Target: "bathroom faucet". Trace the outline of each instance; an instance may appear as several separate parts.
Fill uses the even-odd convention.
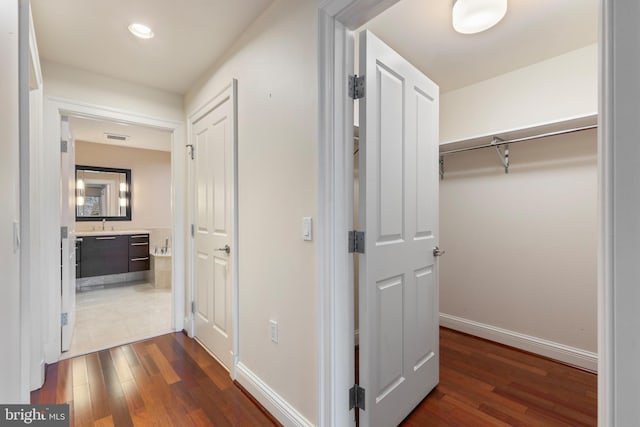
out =
[[[105,230],[105,226],[106,220],[104,217],[102,220],[102,228],[103,232]]]

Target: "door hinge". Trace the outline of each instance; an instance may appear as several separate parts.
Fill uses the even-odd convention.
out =
[[[68,313],[64,312],[66,313],[61,313],[61,325],[63,326],[67,326],[68,324]]]
[[[356,408],[363,410],[365,410],[365,389],[361,387],[356,383],[349,391],[349,410]]]
[[[349,231],[348,240],[348,245],[349,253],[365,253],[365,232],[355,231]]]
[[[68,227],[66,226],[62,226],[61,229],[61,239],[67,239],[68,237]]]
[[[191,237],[195,237],[195,225],[193,224],[191,224]]]
[[[354,75],[356,76],[349,76],[349,97],[355,100],[358,99],[364,98],[365,94],[365,76],[360,76]]]
[[[67,153],[68,151],[68,141],[64,140],[61,140],[61,153]]]
[[[195,301],[192,301],[191,304],[191,313],[194,314],[195,314]]]
[[[188,155],[190,156],[191,160],[194,160],[195,156],[195,148],[193,144],[187,144],[186,146],[188,150]]]

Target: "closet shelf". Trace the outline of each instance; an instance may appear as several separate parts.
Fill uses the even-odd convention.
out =
[[[527,128],[521,130],[505,132],[498,134],[441,144],[440,147],[440,178],[444,179],[444,156],[468,151],[489,148],[495,148],[501,162],[505,169],[505,173],[509,173],[509,145],[519,143],[528,142],[550,137],[589,130],[597,128],[597,115],[594,114],[589,116]]]

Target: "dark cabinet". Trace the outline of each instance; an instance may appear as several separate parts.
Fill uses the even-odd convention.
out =
[[[133,235],[129,236],[129,272],[145,271],[150,269],[149,244],[149,237],[148,233],[143,235]]]
[[[76,277],[82,277],[81,274],[81,245],[82,239],[76,239],[75,246],[75,259]]]
[[[124,273],[128,272],[128,243],[129,237],[125,235],[119,235],[115,236],[93,236],[83,237],[81,253],[81,277],[89,277],[113,274]]]
[[[88,236],[82,237],[80,244],[76,250],[79,258],[77,277],[89,277],[149,270],[150,265],[149,258],[149,234],[142,235],[120,235]]]

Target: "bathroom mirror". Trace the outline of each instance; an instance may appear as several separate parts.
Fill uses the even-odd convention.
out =
[[[112,168],[76,165],[76,221],[131,221],[131,170]]]

